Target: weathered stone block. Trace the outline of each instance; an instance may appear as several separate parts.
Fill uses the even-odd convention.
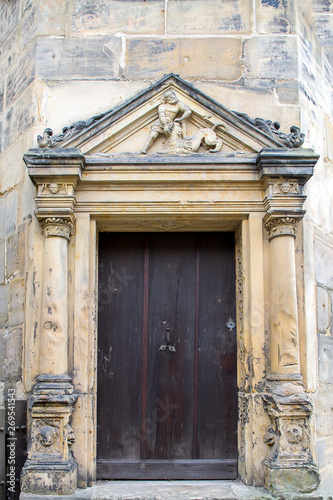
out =
[[[202,78],[228,80],[237,80],[242,74],[241,54],[242,48],[241,40],[237,38],[183,39],[179,38],[171,40],[151,39],[132,39],[128,41],[126,55],[126,76],[133,79],[150,78],[158,78],[170,72],[180,73],[184,78]]]
[[[0,205],[0,216],[2,213],[3,217],[1,220],[5,223],[1,223],[0,237],[7,236],[13,233],[16,229],[17,224],[18,200],[18,191],[12,190],[5,195],[2,199]]]
[[[165,3],[164,0],[149,0],[149,2],[136,1],[126,2],[122,0],[110,0],[102,2],[97,2],[94,0],[75,0],[74,5],[74,11],[72,19],[72,29],[74,33],[89,33],[98,32],[98,34],[108,34],[120,31],[127,33],[164,33],[164,7]]]
[[[208,2],[205,0],[197,0],[194,2],[191,0],[169,0],[167,11],[167,32],[171,34],[194,34],[199,33],[203,34],[238,33],[248,33],[252,31],[253,27],[253,8],[252,3],[247,0],[229,0],[222,2],[219,0],[211,0]]]
[[[317,327],[319,332],[325,334],[329,327],[330,313],[329,302],[329,298],[328,291],[324,288],[317,286],[316,290],[317,296]]]
[[[0,330],[0,380],[3,381],[5,380],[5,368],[6,350],[6,345],[5,330]]]
[[[316,411],[316,433],[319,438],[329,436],[333,434],[333,427],[332,414],[331,409],[333,405],[333,393],[331,384],[326,385],[321,384],[320,390],[319,390],[317,395],[315,407]]]
[[[121,50],[122,42],[120,37],[111,37],[65,38],[60,39],[43,37],[37,41],[36,52],[36,74],[46,79],[58,80],[76,78],[76,79],[83,78],[97,79],[102,77],[115,78],[119,77]],[[108,49],[106,54],[104,48],[105,43]]]
[[[318,362],[319,370],[319,379],[321,383],[328,384],[333,384],[333,337],[329,336],[319,335],[318,338],[318,346],[319,364]]]
[[[8,312],[9,296],[10,288],[8,284],[3,284],[1,285],[0,286],[0,328],[6,328],[8,323]]]
[[[318,470],[314,467],[301,467],[287,468],[275,468],[269,469],[265,466],[265,486],[275,494],[281,495],[293,493],[306,493],[311,492],[316,489],[319,483],[319,475]]]
[[[295,6],[294,2],[290,1],[287,2],[278,0],[256,0],[256,26],[259,33],[295,33]]]
[[[25,287],[25,283],[24,279],[14,279],[10,284],[9,309],[8,318],[8,323],[10,327],[14,327],[20,325],[24,323],[24,309]]]
[[[0,284],[2,284],[4,283],[5,275],[5,240],[2,238],[0,241]]]
[[[277,78],[288,78],[290,79],[297,78],[298,73],[297,66],[297,42],[296,37],[291,37],[273,36],[267,37],[266,36],[250,38],[245,44],[245,56],[246,76]]]
[[[26,231],[25,224],[19,228],[18,232],[16,232],[7,238],[6,243],[6,279],[10,279],[13,277],[23,277],[25,270],[25,253]]]
[[[311,4],[313,11],[317,12],[321,12],[332,13],[333,11],[333,5],[332,0],[312,0]]]
[[[7,81],[6,98],[6,106],[9,107],[26,89],[30,85],[34,79],[35,68],[34,55],[33,47],[30,47],[24,54],[17,63],[11,70],[8,75]]]
[[[317,33],[323,45],[326,46],[332,47],[333,45],[333,21],[332,16],[323,15],[319,15],[316,17]]]
[[[276,83],[276,90],[279,101],[282,104],[288,104],[297,105],[299,102],[299,86],[297,80],[278,80]]]
[[[37,10],[37,32],[39,36],[49,34],[61,36],[66,34],[66,25],[68,17],[68,13],[65,7],[63,0],[49,0],[47,1],[40,2],[36,5],[34,5],[33,10]]]
[[[2,192],[7,192],[17,186],[24,176],[24,168],[25,166],[23,161],[24,147],[22,138],[14,143],[11,147],[7,148],[6,152],[2,156],[2,163],[4,167],[2,170],[0,183]]]
[[[325,128],[326,148],[326,154],[328,161],[332,162],[333,164],[333,125],[326,115],[325,116]]]
[[[0,8],[0,24],[1,28],[0,41],[0,46],[6,38],[13,29],[19,20],[20,14],[20,0],[14,0],[9,2],[2,2]]]
[[[315,276],[318,283],[323,285],[328,288],[333,289],[333,271],[332,246],[324,240],[315,237],[314,248]]]
[[[15,382],[21,380],[22,376],[22,348],[23,344],[22,333],[22,328],[18,328],[11,330],[7,331],[5,336],[6,344],[6,356],[5,363],[6,381],[10,383],[11,382]]]
[[[6,114],[3,121],[3,132],[2,136],[3,140],[2,147],[4,151],[23,133],[35,123],[36,117],[36,97],[34,93],[34,85],[29,85],[25,92],[20,96]]]
[[[0,115],[3,111],[4,103],[4,81],[1,81],[0,84]]]

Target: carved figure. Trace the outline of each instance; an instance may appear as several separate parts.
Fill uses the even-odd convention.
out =
[[[67,436],[67,441],[69,445],[71,445],[76,442],[76,437],[73,428],[68,424],[67,423],[64,430],[65,436],[66,438]]]
[[[43,133],[43,136],[39,135],[37,137],[37,141],[40,148],[44,148],[51,147],[52,138],[53,132],[51,128],[46,128]]]
[[[207,149],[211,152],[217,152],[221,150],[223,144],[221,139],[217,137],[214,129],[221,125],[216,125],[212,128],[204,128],[200,129],[191,137],[186,137],[186,128],[184,123],[174,122],[171,134],[166,143],[165,149],[158,153],[164,153],[187,154],[194,153],[198,151],[201,145],[206,149]]]
[[[38,434],[38,440],[41,445],[45,447],[48,447],[52,445],[57,437],[57,430],[56,428],[49,425],[40,428]]]
[[[264,436],[264,441],[267,445],[272,446],[276,443],[277,433],[275,426],[272,424],[270,425],[269,425]]]
[[[160,134],[167,136],[167,137],[171,135],[174,123],[181,123],[191,115],[192,111],[187,105],[179,101],[176,95],[173,91],[167,91],[163,97],[163,103],[158,106],[158,112],[159,118],[158,122],[152,125],[148,139],[141,153],[146,154],[149,149]]]

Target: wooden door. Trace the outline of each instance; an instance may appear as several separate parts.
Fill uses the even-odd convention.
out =
[[[101,233],[99,243],[98,385],[97,406],[98,426],[97,476],[106,479],[187,479],[192,478],[211,479],[234,478],[237,474],[237,409],[234,239],[233,233]]]

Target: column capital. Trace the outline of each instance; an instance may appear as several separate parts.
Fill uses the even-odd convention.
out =
[[[268,236],[270,241],[273,237],[288,235],[296,238],[296,228],[298,223],[303,217],[305,211],[301,211],[296,213],[270,212],[265,215],[263,219]]]
[[[74,213],[70,212],[64,214],[50,213],[49,214],[41,213],[37,210],[35,213],[37,218],[38,219],[43,230],[43,233],[46,238],[51,237],[62,237],[68,240],[73,233],[75,218]]]

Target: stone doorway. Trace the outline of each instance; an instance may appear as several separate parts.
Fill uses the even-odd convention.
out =
[[[99,295],[97,401],[97,477],[107,479],[224,479],[237,477],[237,360],[236,327],[235,266],[234,259],[235,246],[233,233],[99,233]]]

